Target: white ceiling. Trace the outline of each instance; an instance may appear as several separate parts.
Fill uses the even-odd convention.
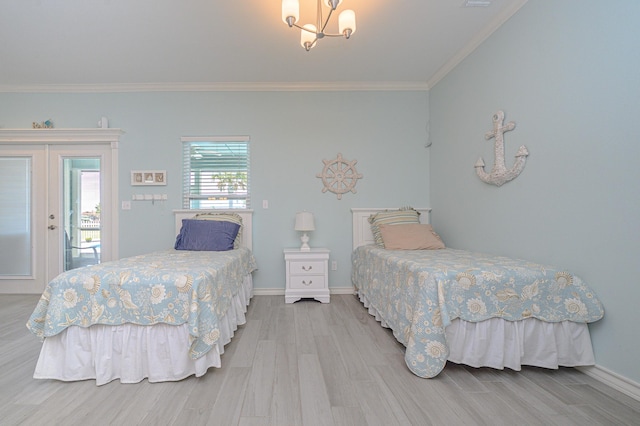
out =
[[[154,90],[164,88],[180,90],[235,89],[266,90],[348,88],[428,89],[522,6],[527,0],[492,0],[489,7],[463,7],[465,0],[345,0],[339,9],[350,8],[356,12],[357,32],[348,40],[340,38],[325,38],[308,53],[299,45],[299,30],[288,28],[281,20],[281,0],[17,0],[3,2],[0,14],[0,91],[75,90]],[[315,0],[301,0],[301,23],[315,23]]]

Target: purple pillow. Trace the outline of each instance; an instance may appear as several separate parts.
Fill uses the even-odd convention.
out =
[[[234,249],[234,241],[240,228],[240,224],[224,221],[201,220],[191,219],[183,219],[181,229],[176,239],[174,249],[179,250],[202,251],[225,251]]]

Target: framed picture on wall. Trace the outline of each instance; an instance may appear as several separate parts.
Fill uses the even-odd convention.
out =
[[[166,170],[132,170],[131,173],[131,186],[162,185],[166,185]]]
[[[132,171],[131,174],[131,185],[144,185],[143,174],[142,172],[138,171]]]

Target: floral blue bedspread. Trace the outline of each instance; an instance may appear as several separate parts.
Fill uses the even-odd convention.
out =
[[[220,335],[218,319],[224,315],[241,287],[245,276],[257,268],[252,252],[245,248],[220,252],[172,250],[160,251],[85,267],[64,272],[48,284],[27,324],[28,329],[37,336],[42,338],[56,335],[69,326],[88,327],[95,324],[118,325],[126,323],[145,325],[164,323],[172,325],[189,324],[192,338],[190,357],[196,359],[208,352],[217,341]]]
[[[406,346],[405,361],[412,372],[421,377],[434,377],[443,369],[449,354],[444,328],[455,318],[476,322],[495,317],[516,320],[532,317],[548,322],[572,321],[582,323],[595,322],[605,315],[602,305],[592,290],[578,277],[564,270],[516,259],[452,249],[432,250],[388,250],[369,245],[356,248],[352,254],[352,282],[356,288],[378,312],[400,342]]]

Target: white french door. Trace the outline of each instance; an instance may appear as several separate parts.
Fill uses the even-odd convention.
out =
[[[111,199],[111,187],[105,183],[110,182],[108,171],[105,179],[105,171],[110,169],[110,148],[102,146],[91,146],[85,147],[58,145],[49,148],[48,157],[47,240],[47,282],[64,271],[98,263],[104,260],[111,260],[109,255],[111,243],[109,236],[111,211],[110,203],[102,201]]]
[[[44,139],[46,143],[3,143],[3,134],[9,131],[0,130],[0,293],[41,293],[48,282],[63,271],[116,258],[117,194],[117,143],[105,143],[90,139],[87,143],[82,143],[82,136],[86,137],[86,131],[77,131],[78,142],[66,134],[64,138],[47,141],[47,136],[59,136],[60,131],[36,135]],[[27,131],[21,131],[32,140],[33,134]],[[70,140],[75,143],[64,144]]]
[[[46,223],[44,214],[37,214],[46,210],[46,146],[28,146],[22,147],[0,146],[0,291],[8,293],[33,293],[43,289],[42,285],[46,278]]]

